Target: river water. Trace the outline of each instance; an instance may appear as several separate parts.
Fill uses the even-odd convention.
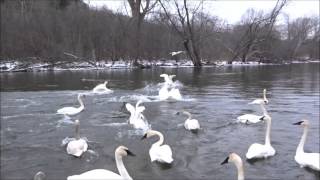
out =
[[[114,151],[117,146],[124,145],[137,155],[124,158],[124,163],[130,175],[135,179],[236,179],[237,173],[234,164],[219,165],[231,151],[240,155],[244,163],[246,179],[319,179],[319,172],[300,167],[294,160],[295,151],[303,131],[301,127],[292,124],[304,118],[310,121],[310,128],[305,148],[306,152],[319,152],[319,108],[319,63],[304,64],[230,67],[232,66],[204,68],[200,70],[189,68],[163,68],[139,70],[73,71],[13,73],[1,73],[1,179],[31,179],[37,171],[44,171],[49,179],[64,179],[68,176],[99,168],[103,168],[118,172],[115,164]],[[126,123],[130,115],[121,108],[124,102],[134,103],[139,99],[143,100],[146,108],[144,114],[153,129],[163,132],[166,144],[172,147],[174,162],[170,167],[155,163],[151,163],[148,152],[150,147],[158,138],[152,138],[141,141],[142,134]],[[253,105],[247,105],[250,101],[261,96],[266,87],[269,103],[266,107],[272,118],[271,142],[277,153],[274,157],[252,162],[245,160],[245,154],[252,143],[264,143],[265,123],[260,123],[248,125],[236,123],[236,117],[246,113],[260,114],[259,108]],[[85,110],[71,119],[79,119],[81,123],[80,130],[81,135],[89,140],[89,150],[79,159],[67,154],[62,142],[66,137],[74,137],[74,126],[55,113],[58,109],[65,106],[79,106],[76,97],[78,93],[87,93],[84,100]],[[163,73],[176,74],[183,100],[174,102],[156,100],[162,78],[158,76]],[[186,110],[192,113],[194,118],[198,119],[202,128],[196,135],[184,129],[183,124],[186,117],[175,113],[182,110]],[[112,94],[93,95],[89,92],[99,81],[109,80],[108,88],[115,90]]]

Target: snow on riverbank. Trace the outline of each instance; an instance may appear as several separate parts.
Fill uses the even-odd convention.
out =
[[[15,72],[38,71],[47,71],[51,70],[55,71],[66,70],[89,70],[118,69],[141,68],[164,67],[178,68],[179,67],[194,67],[193,63],[188,60],[181,60],[177,61],[173,60],[143,61],[139,61],[140,67],[132,66],[132,62],[120,61],[114,61],[116,62],[108,61],[98,61],[94,63],[84,62],[57,62],[53,65],[48,63],[27,63],[19,61],[3,61],[3,59],[0,63],[0,72]],[[269,65],[275,65],[271,63],[251,62],[245,62],[245,63],[238,61],[233,61],[232,64],[228,64],[228,61],[218,61],[214,62],[203,62],[203,67],[235,66],[246,66]],[[309,63],[319,63],[319,60],[310,60],[308,61],[295,61],[284,63],[282,64]]]

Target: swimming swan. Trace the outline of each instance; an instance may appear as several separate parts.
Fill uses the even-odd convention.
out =
[[[142,113],[145,109],[145,107],[139,105],[143,102],[140,100],[136,103],[136,105],[135,107],[130,104],[131,103],[126,103],[126,107],[127,109],[130,113],[131,114],[129,120],[129,124],[131,124],[137,129],[148,129],[149,127],[148,123],[145,118],[143,114]]]
[[[80,138],[79,129],[80,124],[79,120],[76,120],[75,123],[76,127],[75,128],[75,140],[70,141],[67,145],[67,149],[66,149],[68,154],[78,157],[80,157],[83,153],[87,151],[88,145],[86,141],[84,139]]]
[[[307,120],[303,120],[301,121],[293,124],[295,125],[299,125],[303,126],[304,130],[299,144],[296,151],[295,160],[301,167],[309,167],[315,170],[320,171],[320,154],[318,153],[305,153],[304,150],[304,146],[307,136],[309,124],[309,121]]]
[[[106,81],[102,84],[98,84],[94,89],[93,87],[93,92],[96,93],[110,93],[114,92],[106,87],[106,86],[108,82],[109,81]]]
[[[115,157],[117,168],[119,172],[119,174],[117,174],[111,171],[104,169],[96,169],[85,172],[81,174],[77,175],[68,176],[67,179],[68,180],[114,180],[119,179],[124,180],[132,180],[132,178],[128,173],[123,163],[123,162],[122,158],[128,155],[131,156],[135,156],[127,147],[123,146],[119,146],[115,151]]]
[[[235,153],[231,153],[221,164],[221,165],[225,164],[229,162],[233,162],[235,165],[237,169],[238,173],[238,180],[244,180],[244,172],[243,163],[241,157]]]
[[[40,171],[36,173],[33,179],[34,180],[45,180],[46,178],[46,176],[44,172]]]
[[[260,104],[261,108],[263,109],[264,115],[263,120],[267,121],[266,122],[266,128],[265,143],[264,145],[256,143],[252,144],[249,148],[247,154],[246,152],[246,157],[247,159],[260,158],[264,157],[265,158],[270,156],[274,156],[276,152],[272,146],[271,147],[270,138],[271,122],[271,118],[268,114],[263,104]]]
[[[261,122],[264,118],[264,116],[260,116],[252,114],[244,114],[246,115],[242,115],[238,117],[237,116],[237,121],[243,123],[248,124]]]
[[[190,113],[186,111],[182,111],[182,113],[188,116],[188,117],[185,122],[184,125],[185,129],[192,131],[194,131],[200,129],[200,125],[197,119],[192,119],[192,117],[191,113]]]
[[[181,94],[180,93],[179,89],[173,88],[172,87],[170,91],[167,89],[169,89],[168,85],[165,84],[159,91],[159,99],[162,100],[172,99],[175,100],[181,100],[182,98]]]
[[[162,145],[164,141],[164,139],[163,134],[157,131],[153,130],[148,130],[146,134],[140,139],[143,139],[151,137],[156,135],[159,136],[159,140],[152,145],[149,151],[151,162],[156,161],[163,163],[167,163],[169,164],[173,162],[172,153],[172,151],[169,145]]]
[[[64,107],[58,110],[57,109],[57,114],[70,115],[75,115],[79,113],[84,110],[84,106],[83,102],[81,98],[86,96],[83,94],[78,94],[78,102],[80,103],[80,107],[77,108],[73,107]]]
[[[253,101],[247,104],[262,104],[260,103],[264,104],[268,104],[268,99],[266,97],[266,89],[264,89],[263,92],[263,98],[261,99],[262,98],[256,99]]]
[[[161,74],[160,77],[163,77],[165,81],[165,85],[170,85],[168,86],[173,85],[173,78],[177,76],[175,75]]]

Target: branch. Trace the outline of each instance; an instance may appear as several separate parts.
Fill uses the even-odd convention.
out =
[[[184,37],[184,36],[183,32],[179,30],[177,26],[172,20],[169,14],[163,4],[161,0],[159,0],[159,2],[163,9],[168,19],[172,25],[173,27],[178,33],[183,39]]]

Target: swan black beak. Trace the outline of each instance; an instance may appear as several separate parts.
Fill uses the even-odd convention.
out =
[[[298,121],[300,122],[293,123],[293,125],[300,125],[305,121]]]
[[[262,116],[259,120],[263,121],[265,117],[266,116]]]
[[[222,165],[228,163],[229,157],[228,157],[220,164]]]
[[[176,115],[180,115],[180,112],[176,112],[175,116]]]
[[[128,150],[124,150],[127,152],[127,155],[132,156],[137,156],[135,154]]]
[[[145,134],[144,135],[141,139],[142,140],[146,138],[147,138],[147,133]]]

